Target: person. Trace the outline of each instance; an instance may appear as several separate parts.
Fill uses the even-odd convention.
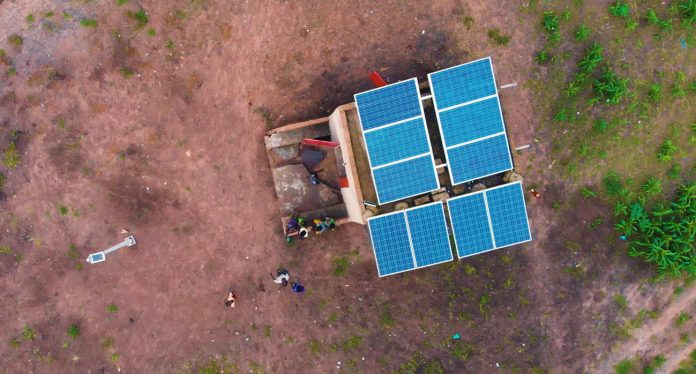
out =
[[[287,226],[287,234],[289,235],[291,234],[299,231],[301,227],[300,226],[295,218],[292,218],[288,221]]]
[[[330,230],[333,231],[335,230],[336,226],[335,220],[332,218],[327,216],[324,220],[325,223]]]
[[[298,235],[301,240],[307,238],[309,234],[309,229],[311,228],[304,227],[300,227]]]
[[[296,278],[291,284],[292,290],[293,292],[298,293],[304,292],[304,286],[301,285],[298,278]]]
[[[225,302],[225,304],[226,306],[234,308],[235,307],[235,303],[237,298],[235,293],[232,288],[230,288],[228,296]]]
[[[280,269],[277,269],[277,275],[273,277],[273,273],[270,274],[275,283],[280,284],[282,284],[282,286],[286,286],[288,283],[290,276],[289,278],[289,273],[287,270],[278,268]]]
[[[317,235],[319,235],[326,231],[328,227],[328,225],[321,220],[319,219],[315,219],[313,220],[314,226],[314,231],[315,229]]]

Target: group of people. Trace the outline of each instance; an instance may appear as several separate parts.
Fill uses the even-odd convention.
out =
[[[278,268],[275,276],[271,271],[270,275],[274,282],[274,283],[282,285],[284,287],[290,284],[292,291],[296,293],[300,293],[304,292],[304,286],[300,282],[299,278],[296,277],[294,281],[290,281],[290,274],[286,269],[282,268]],[[237,296],[233,289],[230,287],[228,295],[225,301],[225,306],[234,308],[237,300]]]
[[[291,218],[288,222],[287,229],[288,235],[295,233],[297,233],[300,239],[306,239],[309,235],[310,231],[314,231],[317,236],[329,230],[334,231],[336,227],[336,221],[331,217],[326,216],[323,220],[317,218],[313,219],[312,224],[308,225],[306,219],[300,216]]]

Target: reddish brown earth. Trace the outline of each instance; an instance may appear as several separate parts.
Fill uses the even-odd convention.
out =
[[[533,23],[519,14],[516,4],[449,1],[419,2],[340,2],[142,1],[117,7],[113,1],[0,1],[0,44],[18,75],[0,79],[0,150],[16,141],[22,159],[17,169],[0,168],[8,176],[0,206],[0,244],[12,247],[12,254],[0,254],[0,366],[3,372],[170,372],[194,367],[210,357],[224,355],[242,370],[325,373],[340,369],[367,373],[392,371],[418,351],[437,360],[451,373],[540,368],[568,372],[591,368],[614,340],[607,326],[617,317],[610,295],[649,274],[606,240],[612,233],[608,226],[591,231],[577,221],[590,222],[598,212],[587,204],[558,213],[550,209],[554,200],[573,205],[563,181],[552,182],[543,140],[533,143],[537,123],[530,94],[523,87],[538,40]],[[501,93],[512,146],[534,143],[531,150],[517,155],[516,163],[529,182],[541,185],[543,197],[528,204],[535,242],[446,265],[379,280],[364,226],[352,225],[292,247],[285,246],[262,138],[269,125],[259,113],[268,112],[273,126],[323,116],[371,85],[366,74],[376,68],[391,82],[488,55],[493,57],[499,84],[517,82],[519,86]],[[105,263],[77,268],[88,254],[119,242],[124,228],[137,237],[138,246],[115,253]],[[281,264],[304,281],[308,292],[298,296],[272,283],[268,273]],[[459,331],[472,350],[466,360],[453,356],[449,335]],[[495,26],[513,36],[509,47],[496,47],[486,38],[486,30]],[[125,13],[141,5],[149,13],[149,23],[140,31]],[[351,264],[345,275],[332,276],[335,258],[347,257]],[[227,288],[235,287],[240,301],[234,310],[223,306]],[[25,38],[21,48],[13,48],[5,37],[15,33]],[[26,324],[37,331],[34,340],[24,340],[19,333]],[[70,324],[78,324],[82,333],[74,340],[65,334]],[[97,28],[80,27],[78,19],[96,18]],[[579,277],[568,277],[567,266],[586,268]],[[353,335],[362,338],[355,348],[343,343]],[[460,20],[467,14],[475,20],[468,29]],[[309,350],[311,340],[319,341],[319,352]],[[123,67],[136,73],[128,79],[120,72]],[[8,342],[17,336],[22,345],[12,348]],[[118,305],[118,313],[106,313],[109,304]],[[24,18],[31,12],[37,20],[30,24]],[[40,14],[50,11],[56,13],[46,21]],[[69,254],[70,243],[76,246],[77,256]],[[113,346],[101,344],[112,336]],[[581,249],[568,242],[583,242]]]

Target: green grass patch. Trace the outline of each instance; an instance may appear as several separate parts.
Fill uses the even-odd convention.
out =
[[[131,11],[127,11],[127,16],[135,21],[136,21],[136,29],[140,29],[146,26],[149,22],[149,16],[147,12],[143,9],[141,9],[135,12]]]
[[[15,49],[19,49],[23,45],[24,39],[20,36],[17,34],[12,34],[7,37],[8,43],[14,47]]]
[[[685,312],[683,312],[679,314],[675,320],[675,324],[677,327],[681,327],[682,326],[692,318],[692,316]]]
[[[67,334],[70,338],[75,339],[79,337],[80,333],[80,329],[78,325],[74,324],[73,324],[69,326],[67,330]]]
[[[98,23],[96,19],[86,18],[80,20],[80,24],[82,27],[91,28],[96,28],[98,25]]]
[[[353,335],[342,343],[342,348],[344,352],[349,352],[356,349],[360,347],[361,344],[363,339],[362,337],[357,335]]]
[[[495,45],[500,46],[507,46],[512,38],[509,35],[503,34],[498,28],[488,29],[487,35],[490,41],[491,40]]]
[[[122,77],[126,79],[133,77],[135,74],[135,72],[131,69],[127,67],[122,67],[119,71]]]
[[[349,269],[350,265],[350,263],[347,257],[341,257],[334,260],[334,268],[332,272],[333,276],[340,276],[344,274]]]
[[[7,148],[4,153],[4,158],[3,162],[5,166],[11,169],[18,167],[21,159],[15,143],[11,142]]]
[[[35,330],[28,325],[26,325],[22,328],[21,332],[21,336],[26,340],[31,340],[35,339],[37,334]]]

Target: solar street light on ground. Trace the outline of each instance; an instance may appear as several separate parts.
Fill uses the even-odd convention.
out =
[[[105,261],[107,255],[115,251],[124,247],[130,247],[136,244],[135,238],[132,236],[128,236],[130,237],[125,238],[122,242],[103,251],[90,254],[86,260],[88,263],[93,264]]]

